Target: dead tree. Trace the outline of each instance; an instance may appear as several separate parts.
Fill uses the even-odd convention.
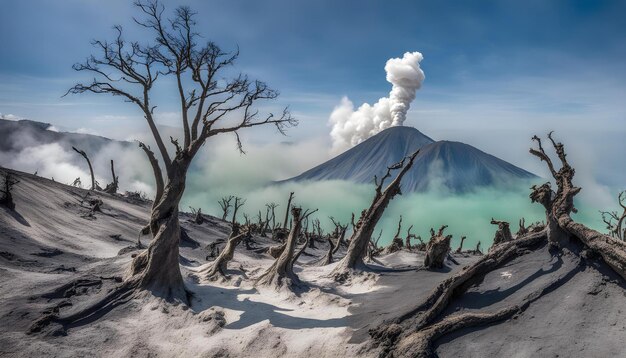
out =
[[[91,162],[85,152],[76,148],[77,147],[72,146],[72,149],[83,157],[87,162],[89,168],[91,179],[91,186],[90,190],[96,190],[96,183],[92,166]]]
[[[445,265],[445,260],[450,250],[450,242],[453,235],[443,235],[444,231],[448,225],[444,225],[438,230],[437,234],[431,227],[431,238],[426,247],[426,254],[424,260],[424,266],[429,269],[442,269]]]
[[[262,285],[272,285],[276,287],[286,287],[293,288],[299,286],[301,283],[298,277],[293,270],[295,249],[297,240],[300,235],[303,220],[317,210],[309,212],[308,210],[303,213],[300,207],[292,207],[293,224],[285,243],[285,247],[280,256],[274,262],[271,267],[266,270],[257,280],[257,284]]]
[[[376,176],[374,180],[376,185],[375,194],[372,203],[368,209],[364,212],[359,220],[361,224],[355,224],[358,228],[352,235],[348,249],[345,257],[341,260],[332,273],[336,280],[344,280],[352,271],[365,269],[364,259],[375,227],[389,203],[396,195],[401,194],[400,184],[402,178],[412,166],[415,159],[420,150],[416,150],[413,154],[390,166],[383,177],[379,181]],[[392,171],[401,169],[396,178],[383,190],[384,181],[391,176]]]
[[[189,207],[194,217],[193,222],[199,225],[200,225],[204,223],[204,216],[202,215],[201,208],[198,208],[197,210],[192,207]]]
[[[383,230],[381,229],[378,236],[375,240],[372,237],[370,240],[367,251],[367,260],[368,262],[372,262],[374,261],[374,257],[379,255],[382,250],[378,245],[379,241],[382,236]]]
[[[219,278],[226,279],[228,278],[227,271],[227,263],[232,260],[234,256],[235,249],[241,241],[250,236],[250,232],[247,227],[241,230],[240,225],[235,223],[224,247],[218,257],[205,268],[200,270],[200,274],[207,279],[214,280]]]
[[[481,255],[483,254],[481,248],[481,241],[478,241],[476,245],[476,247],[474,251],[474,254],[477,255]]]
[[[407,230],[407,234],[405,238],[405,247],[407,250],[411,250],[412,246],[411,243],[411,239],[416,239],[416,235],[411,233],[411,231],[413,227],[413,225],[411,225]]]
[[[463,244],[466,238],[466,236],[462,236],[460,242],[459,246],[456,251],[456,253],[460,253],[462,252]]]
[[[134,4],[142,17],[134,17],[134,22],[156,38],[152,43],[125,41],[120,25],[113,28],[116,34],[113,41],[92,41],[99,54],[89,56],[85,62],[74,65],[75,70],[88,73],[95,80],[85,84],[79,83],[67,91],[72,94],[91,93],[117,96],[140,109],[149,127],[162,159],[163,171],[151,152],[144,149],[156,174],[157,189],[149,225],[153,237],[147,249],[135,257],[121,285],[99,301],[71,315],[49,319],[65,325],[70,324],[97,311],[109,309],[135,293],[145,292],[171,300],[188,303],[188,296],[179,266],[179,251],[180,233],[178,208],[185,189],[187,171],[196,155],[210,137],[226,133],[233,133],[239,150],[244,153],[240,135],[242,129],[273,124],[282,135],[286,128],[297,124],[287,109],[277,116],[270,114],[264,115],[256,108],[260,101],[276,99],[279,94],[263,82],[243,75],[229,76],[233,71],[228,70],[236,61],[238,53],[227,53],[214,43],[206,41],[197,31],[194,12],[188,7],[178,7],[171,18],[163,18],[164,7],[156,1],[146,2],[139,1]],[[160,78],[174,78],[179,96],[181,123],[184,136],[180,142],[172,141],[176,149],[173,155],[168,150],[154,119],[156,107],[152,90]]]
[[[530,153],[536,156],[541,160],[545,162],[557,185],[556,194],[551,189],[550,183],[546,183],[538,187],[534,186],[531,195],[531,199],[540,203],[546,208],[548,224],[548,238],[552,245],[559,247],[571,238],[577,239],[592,251],[600,255],[605,262],[616,272],[626,280],[626,245],[624,241],[615,239],[609,235],[603,234],[573,220],[569,214],[577,212],[574,206],[574,198],[582,189],[573,185],[574,169],[567,160],[563,144],[554,140],[551,131],[548,136],[555,150],[561,164],[561,168],[557,171],[552,161],[542,147],[540,138],[534,135],[533,139],[537,144],[538,148],[531,148]]]
[[[342,222],[336,221],[333,217],[329,217],[329,218],[335,227],[333,234],[336,240],[336,245],[334,245],[334,249],[333,254],[335,254],[342,245],[346,245],[345,241],[345,237],[348,225],[349,224],[343,225],[340,223]],[[319,227],[319,220],[318,222],[318,229]],[[321,234],[320,237],[321,239]]]
[[[525,218],[521,218],[519,221],[519,227],[517,232],[515,236],[518,237],[520,237],[528,233],[529,231],[528,229],[525,225]]]
[[[114,162],[112,159],[110,162],[113,181],[111,183],[107,184],[103,191],[110,194],[114,194],[118,191],[119,187],[119,178],[116,176],[114,166]]]
[[[9,172],[5,170],[2,183],[0,190],[0,205],[4,206],[11,210],[15,210],[16,205],[14,203],[12,194],[13,186],[17,185],[20,182],[16,179],[14,179],[13,175]]]
[[[236,219],[238,211],[246,202],[246,200],[239,197],[235,197],[234,200],[233,209],[233,213],[231,223],[232,224],[234,225],[236,223]]]
[[[232,206],[231,202],[235,197],[231,195],[226,197],[222,197],[218,202],[222,211],[222,220],[225,221],[230,211],[231,206]]]
[[[511,232],[509,223],[504,221],[496,220],[492,218],[490,223],[493,225],[498,225],[498,228],[495,234],[493,241],[492,248],[499,244],[513,240]]]
[[[620,240],[626,240],[626,229],[624,226],[624,222],[626,219],[626,191],[621,191],[618,196],[618,203],[624,211],[620,214],[616,211],[600,211],[601,217],[604,223],[607,225],[606,228],[611,236]]]
[[[325,255],[318,263],[319,266],[324,266],[333,263],[333,254],[335,247],[335,245],[333,241],[329,235],[327,239],[329,245],[329,249]]]
[[[294,196],[294,192],[290,192],[290,193],[285,211],[284,221],[283,224],[282,228],[285,232],[287,229],[287,227],[290,209],[291,207],[291,203]]]
[[[399,251],[403,249],[404,247],[404,241],[402,237],[400,237],[401,230],[402,226],[402,216],[400,216],[396,233],[393,238],[391,243],[384,249],[385,253],[387,254]]]

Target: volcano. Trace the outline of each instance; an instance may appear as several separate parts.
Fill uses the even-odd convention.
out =
[[[286,181],[306,181],[345,180],[357,183],[372,183],[375,174],[379,177],[384,174],[388,166],[399,161],[419,148],[420,151],[410,171],[403,177],[402,188],[404,192],[424,192],[434,190],[445,190],[457,193],[469,192],[481,187],[499,187],[510,186],[525,180],[531,180],[538,177],[529,172],[465,143],[450,141],[435,141],[413,127],[395,126],[383,131],[332,159]]]

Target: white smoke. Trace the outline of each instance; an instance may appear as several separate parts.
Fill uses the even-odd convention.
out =
[[[385,64],[386,80],[393,85],[388,97],[381,98],[373,105],[365,103],[355,110],[352,102],[346,97],[342,98],[341,102],[333,111],[330,116],[329,122],[332,126],[331,135],[333,142],[333,152],[339,152],[358,144],[370,137],[389,127],[402,125],[406,118],[406,114],[425,76],[419,65],[424,56],[419,52],[406,52],[402,58],[391,58]]]

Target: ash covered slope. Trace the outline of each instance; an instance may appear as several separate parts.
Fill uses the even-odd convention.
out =
[[[440,141],[436,142],[413,127],[396,126],[385,130],[334,158],[286,181],[348,180],[358,183],[371,183],[374,175],[381,176],[386,170],[387,166],[400,160],[417,149],[422,148],[412,168],[403,179],[402,187],[404,191],[426,191],[435,187],[443,187],[454,192],[466,192],[478,187],[506,185],[521,179],[533,179],[535,175],[476,148],[460,142]]]
[[[88,134],[64,132],[59,132],[51,130],[52,124],[28,120],[23,120],[15,121],[0,119],[0,152],[18,152],[25,148],[45,144],[57,143],[67,150],[74,146],[89,153],[98,151],[106,145],[115,141],[104,137]],[[123,145],[133,145],[129,142],[117,142]]]

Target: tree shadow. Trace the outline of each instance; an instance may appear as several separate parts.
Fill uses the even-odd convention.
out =
[[[289,315],[288,312],[293,312],[294,310],[273,305],[268,303],[252,301],[249,298],[239,299],[239,295],[246,295],[259,293],[256,289],[236,289],[219,287],[203,284],[194,287],[194,297],[206,297],[206,299],[194,300],[191,307],[197,312],[201,312],[212,307],[217,306],[236,311],[242,311],[239,319],[224,326],[225,329],[241,329],[268,320],[271,325],[282,328],[289,329],[324,328],[335,327],[344,327],[346,324],[345,318],[319,319],[297,317]]]
[[[15,210],[11,210],[6,208],[3,208],[3,211],[7,213],[12,217],[20,224],[24,226],[30,227],[31,226],[30,224],[20,213]]]
[[[541,268],[515,285],[503,290],[499,288],[495,289],[478,292],[477,291],[465,292],[463,296],[463,301],[461,305],[463,308],[472,309],[478,309],[490,306],[505,299],[521,289],[528,284],[541,277],[557,271],[563,266],[563,261],[560,254],[551,256],[556,259],[548,269]]]

